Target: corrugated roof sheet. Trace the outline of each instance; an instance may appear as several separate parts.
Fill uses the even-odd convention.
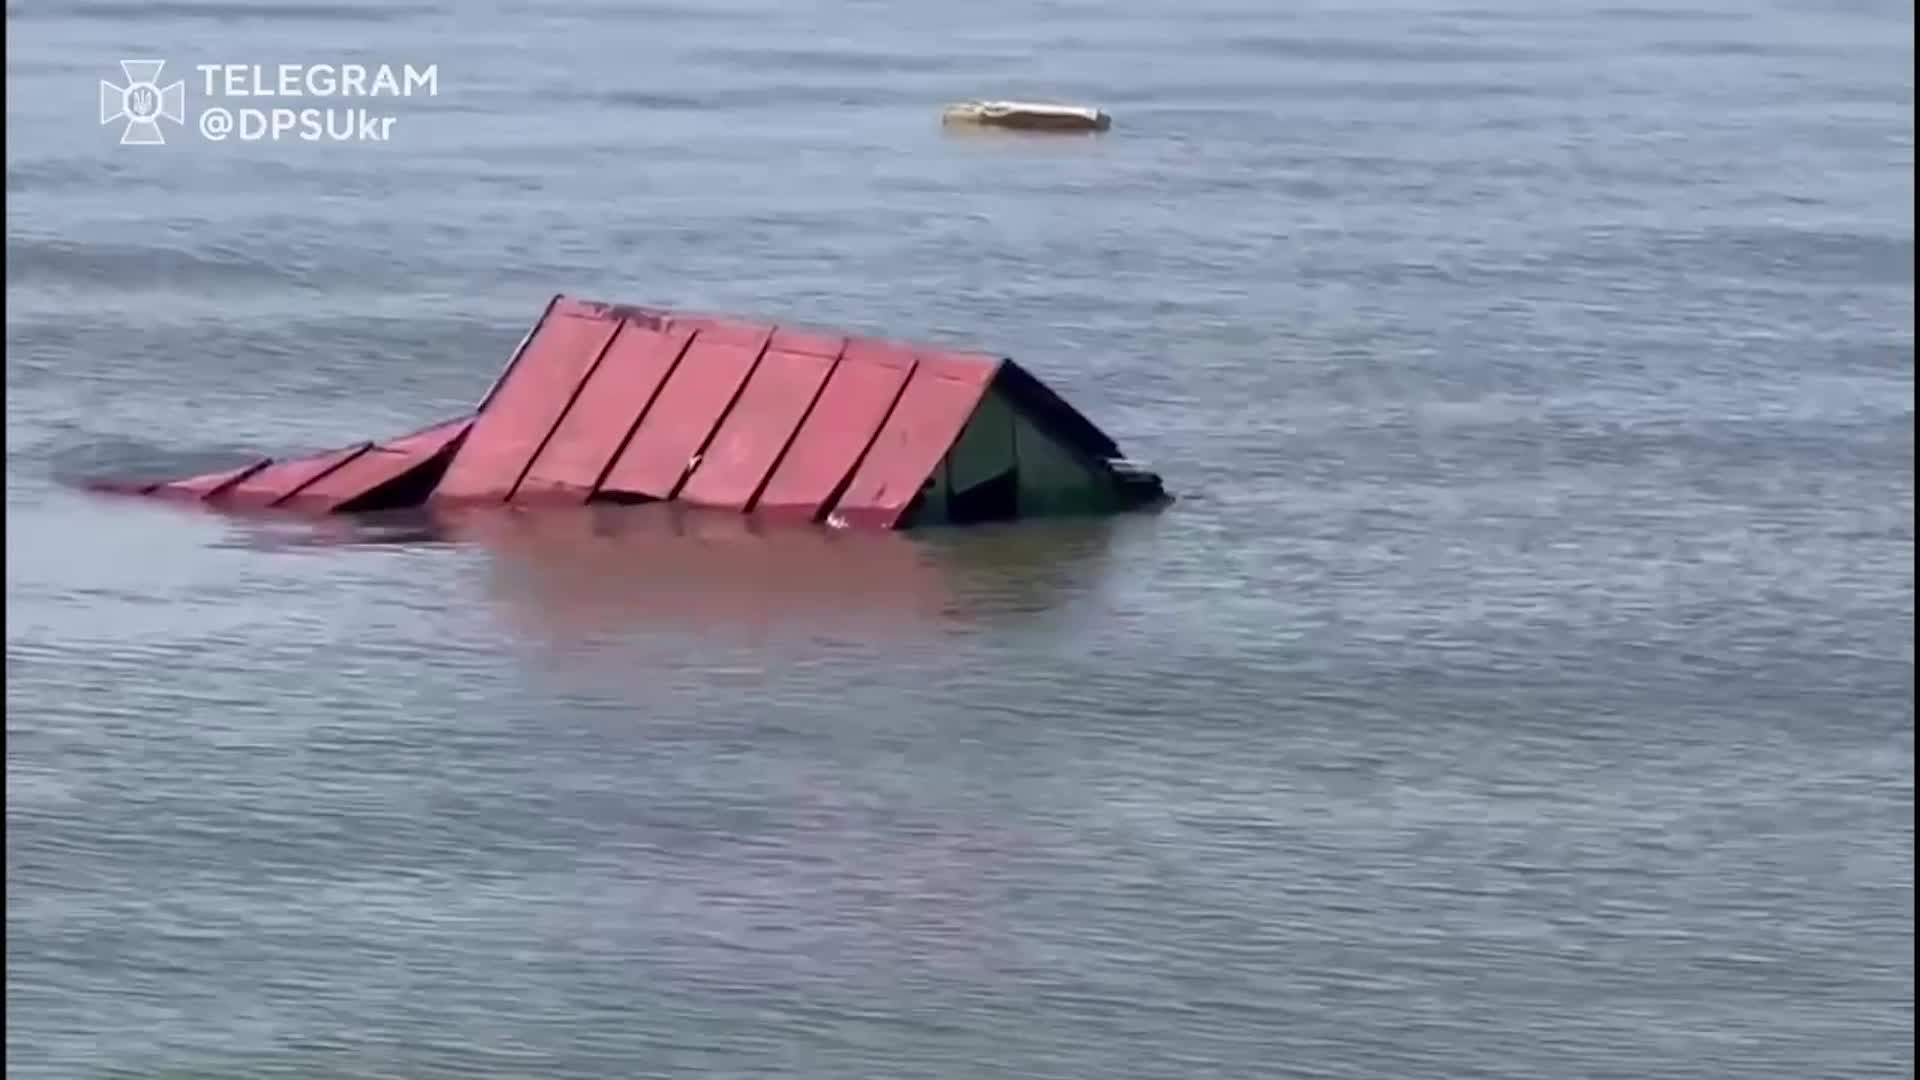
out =
[[[273,506],[327,512],[355,509],[411,476],[432,484],[426,500],[439,505],[603,499],[678,499],[701,505],[814,520],[831,513],[851,524],[897,527],[991,385],[1094,467],[1121,455],[1113,440],[1017,364],[996,356],[737,319],[556,296],[549,304],[474,413],[380,446],[363,444],[283,462],[269,462],[160,485],[154,492],[240,508]],[[423,471],[444,464],[435,478]]]

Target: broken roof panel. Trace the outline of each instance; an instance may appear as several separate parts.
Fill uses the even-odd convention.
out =
[[[217,497],[221,492],[253,475],[271,464],[272,459],[263,457],[244,466],[196,476],[157,485],[148,491],[157,497],[189,500],[203,500]]]
[[[291,496],[373,446],[371,442],[363,442],[356,445],[305,457],[275,463],[253,474],[217,495],[216,499],[221,505],[236,509],[262,509],[270,507]]]
[[[279,505],[316,513],[340,512],[358,509],[385,508],[378,496],[412,480],[422,483],[433,478],[429,472],[469,429],[473,418],[463,416],[366,450],[285,499]],[[399,499],[397,505],[416,504],[428,494],[423,489],[418,500]]]
[[[503,501],[509,497],[610,343],[619,324],[608,319],[580,317],[567,312],[549,312],[478,418],[431,497],[436,501]]]

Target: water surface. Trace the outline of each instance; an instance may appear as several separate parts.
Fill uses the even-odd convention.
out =
[[[1760,1078],[1900,1077],[1912,1074],[1912,8],[1891,2],[1644,5],[1493,0],[895,5],[734,0],[682,4],[18,2],[9,5],[7,205],[8,1062],[17,1076],[528,1076]],[[494,520],[445,537],[400,524],[327,533],[83,498],[60,480],[98,464],[289,452],[407,431],[473,403],[554,291],[977,344],[1017,356],[1163,473],[1182,500],[1164,515],[905,538],[760,530],[738,520],[652,511]],[[171,128],[167,147],[123,147],[96,120],[96,83],[136,56],[192,63],[437,63],[440,95],[402,102],[387,146],[213,145]],[[1100,139],[952,138],[938,129],[939,106],[976,95],[1090,100],[1117,116]]]

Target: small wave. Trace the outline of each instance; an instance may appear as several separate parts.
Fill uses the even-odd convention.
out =
[[[1681,6],[1662,7],[1646,6],[1618,6],[1599,9],[1591,14],[1594,19],[1605,21],[1618,20],[1669,23],[1722,23],[1747,21],[1751,16],[1744,13],[1706,10]]]
[[[1405,41],[1297,36],[1250,35],[1236,38],[1226,43],[1231,51],[1263,58],[1319,62],[1353,62],[1373,64],[1462,64],[1543,61],[1555,59],[1557,54],[1540,49],[1511,45],[1507,46],[1437,38],[1411,39]]]
[[[708,61],[752,71],[877,75],[882,74],[924,74],[940,72],[978,72],[983,62],[992,63],[991,58],[962,54],[914,54],[869,50],[719,47],[697,51],[692,58],[696,61]]]
[[[163,23],[186,19],[230,21],[270,19],[279,22],[291,20],[336,23],[390,23],[440,13],[442,9],[435,5],[392,3],[361,5],[338,3],[245,3],[216,0],[160,0],[146,3],[97,0],[90,2],[41,7],[9,6],[8,19],[73,19],[121,23]]]
[[[419,547],[446,546],[457,542],[444,526],[423,510],[415,508],[349,516],[335,516],[318,519],[235,519],[233,532],[225,539],[212,545],[217,548],[271,552],[286,552],[381,547]]]
[[[1826,55],[1828,51],[1817,49],[1801,43],[1783,41],[1765,42],[1744,41],[1731,39],[1709,39],[1705,40],[1667,40],[1649,43],[1641,47],[1647,54],[1692,59],[1731,58],[1805,58]]]
[[[613,22],[643,23],[651,29],[681,23],[718,22],[752,22],[764,17],[762,13],[749,9],[730,10],[707,3],[589,3],[570,6],[563,17],[544,12],[549,18],[565,18],[571,21],[598,23]]]
[[[1577,252],[1566,256],[1588,266],[1643,269],[1654,265],[1678,274],[1725,277],[1777,287],[1842,284],[1857,287],[1911,285],[1914,253],[1913,238],[1864,230],[1803,228],[1771,225],[1690,229],[1614,229],[1594,231]]]
[[[44,190],[48,191],[69,192],[88,187],[96,187],[113,181],[112,173],[101,168],[97,160],[72,158],[8,163],[6,177],[6,189],[10,194]]]
[[[185,283],[276,282],[297,284],[307,276],[293,260],[265,258],[225,246],[207,244],[192,248],[174,246],[79,242],[59,237],[9,237],[7,245],[6,278],[9,288],[54,280],[96,288],[178,287]]]
[[[130,438],[116,437],[55,446],[48,455],[49,477],[57,484],[73,488],[89,488],[105,483],[129,487],[162,482],[203,473],[243,466],[262,456],[253,450],[227,445],[213,445],[197,447],[168,446]]]
[[[1457,79],[1388,79],[1376,78],[1339,80],[1302,78],[1285,84],[1269,83],[1270,92],[1288,101],[1345,102],[1387,104],[1415,102],[1428,104],[1518,98],[1532,99],[1540,95],[1543,89],[1537,82],[1519,79],[1510,82]]]
[[[586,99],[624,109],[685,112],[712,111],[819,105],[862,106],[881,104],[899,97],[897,92],[884,87],[858,87],[835,85],[815,85],[778,88],[716,90],[704,93],[637,90],[611,90],[583,95]]]

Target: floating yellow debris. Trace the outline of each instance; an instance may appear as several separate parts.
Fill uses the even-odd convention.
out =
[[[1095,108],[1055,104],[1005,101],[971,101],[949,106],[943,111],[942,124],[985,126],[1034,131],[1106,131],[1111,125],[1110,115]]]

